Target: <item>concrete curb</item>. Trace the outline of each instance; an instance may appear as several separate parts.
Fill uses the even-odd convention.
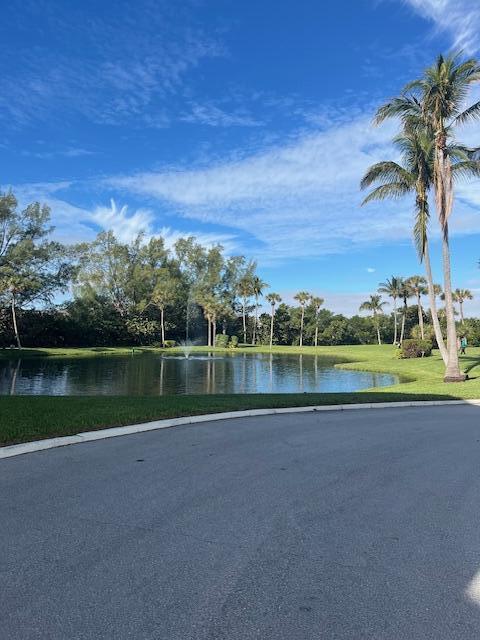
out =
[[[386,402],[382,403],[368,403],[279,408],[273,409],[260,409],[189,416],[171,419],[167,419],[132,425],[104,429],[76,434],[71,436],[60,437],[0,447],[0,459],[7,458],[29,453],[75,444],[168,428],[205,422],[218,421],[229,419],[293,413],[354,410],[363,409],[377,409],[411,407],[424,407],[446,405],[473,405],[480,406],[480,399],[467,400]]]

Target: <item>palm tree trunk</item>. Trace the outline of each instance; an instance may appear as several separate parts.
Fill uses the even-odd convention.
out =
[[[246,301],[244,297],[243,300],[243,307],[242,311],[243,319],[243,341],[245,345],[246,343]]]
[[[459,301],[459,305],[460,315],[462,325],[464,325],[464,321],[463,306],[463,301]]]
[[[447,325],[447,344],[448,360],[445,372],[444,382],[460,382],[465,380],[466,376],[460,371],[457,347],[457,335],[454,314],[451,280],[451,270],[448,231],[448,222],[445,221],[443,231],[442,250],[443,264],[445,305]]]
[[[207,317],[207,346],[210,347],[211,345],[211,322],[210,317]]]
[[[401,331],[400,340],[400,344],[404,343],[403,342],[405,330],[405,323],[407,307],[405,304],[404,307],[402,317]]]
[[[436,298],[433,286],[433,280],[430,259],[428,243],[426,240],[425,244],[423,260],[424,260],[428,289],[430,309],[437,345],[444,363],[446,365],[448,360],[448,356],[440,324],[436,307]]]
[[[420,329],[421,339],[424,340],[424,327],[423,316],[423,312],[421,304],[421,300],[420,295],[417,295],[417,308],[419,324]]]
[[[449,242],[448,219],[452,209],[453,199],[453,188],[451,167],[446,148],[447,138],[443,121],[437,124],[435,159],[435,192],[437,211],[442,231],[442,256],[444,283],[445,308],[447,325],[447,361],[444,378],[444,382],[457,382],[464,381],[466,376],[460,372],[457,348],[457,337],[454,313],[451,280],[451,271]]]
[[[318,324],[316,324],[315,331],[315,335],[314,344],[316,348],[318,345]]]
[[[381,338],[379,325],[378,318],[376,313],[374,313],[374,321],[376,328],[377,332],[377,336],[378,344],[381,345]]]
[[[18,349],[22,348],[21,342],[18,330],[16,314],[15,297],[14,293],[12,293],[11,307],[12,317],[13,324],[15,337],[17,344]]]
[[[273,341],[273,335],[274,317],[274,307],[272,307],[271,316],[270,338],[270,349],[272,349]]]
[[[304,316],[304,307],[302,306],[301,318],[300,337],[300,342],[299,346],[302,347],[303,345],[303,334]]]
[[[215,316],[212,322],[212,328],[213,332],[212,339],[212,346],[215,347],[216,347],[216,336],[217,332],[216,327],[216,318]]]
[[[393,302],[394,322],[394,335],[393,344],[395,345],[397,342],[398,327],[397,312],[397,305],[396,303],[397,299],[395,295],[393,298]]]
[[[166,346],[165,345],[165,333],[164,314],[164,310],[162,306],[161,311],[161,331],[162,347]]]
[[[254,324],[252,341],[252,345],[255,345],[256,343],[257,326],[258,322],[258,295],[256,295],[255,298],[255,311]]]

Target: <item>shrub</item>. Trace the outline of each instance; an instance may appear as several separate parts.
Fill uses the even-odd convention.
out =
[[[432,345],[431,341],[427,340],[415,339],[408,339],[403,341],[401,348],[401,358],[414,358],[430,356],[432,349]]]
[[[219,348],[227,348],[228,343],[229,339],[229,336],[225,334],[217,334],[215,338],[215,346]]]
[[[424,327],[424,332],[425,340],[430,341],[433,343],[435,342],[435,333],[433,325],[425,324]],[[419,325],[416,325],[411,329],[410,334],[411,338],[414,339],[421,340],[421,330]]]
[[[236,335],[230,337],[229,348],[237,348],[238,346],[239,340],[238,336],[234,336]]]
[[[165,348],[172,348],[176,346],[176,341],[174,340],[165,340],[164,344]]]

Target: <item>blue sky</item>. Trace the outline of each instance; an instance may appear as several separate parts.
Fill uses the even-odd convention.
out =
[[[313,0],[254,1],[205,0],[113,2],[42,0],[13,0],[3,10],[0,31],[0,137],[2,189],[12,186],[23,202],[36,199],[50,203],[57,237],[69,242],[90,239],[101,229],[112,229],[125,241],[143,229],[148,234],[162,233],[170,244],[180,235],[193,234],[206,243],[221,242],[231,254],[242,253],[256,259],[262,276],[288,301],[301,288],[325,296],[328,308],[349,313],[388,276],[420,272],[411,240],[411,201],[360,208],[359,180],[368,164],[394,156],[389,142],[395,130],[394,122],[376,129],[369,123],[376,107],[429,64],[439,52],[458,47],[477,55],[480,12],[477,0],[364,0],[328,2]],[[480,273],[478,269],[480,225],[480,185],[471,183],[459,187],[452,240],[455,285],[471,287],[478,299],[469,309],[480,312]],[[461,132],[465,143],[480,145],[480,124]],[[436,277],[440,280],[438,244],[434,242]]]

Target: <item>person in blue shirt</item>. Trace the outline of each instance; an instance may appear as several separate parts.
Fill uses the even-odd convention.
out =
[[[466,336],[463,335],[461,338],[460,343],[460,353],[464,355],[466,354],[467,340]]]

